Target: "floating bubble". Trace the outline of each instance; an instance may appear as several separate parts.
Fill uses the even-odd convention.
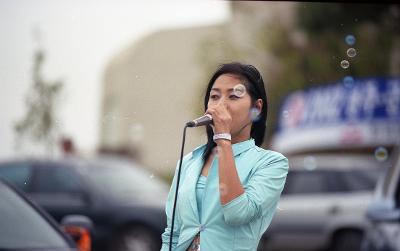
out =
[[[343,85],[347,88],[352,88],[354,84],[354,78],[350,76],[347,76],[343,78]]]
[[[347,51],[347,55],[352,58],[356,56],[357,54],[356,50],[353,48],[349,48]]]
[[[303,161],[304,167],[307,170],[312,170],[316,169],[317,165],[316,160],[313,156],[309,156],[305,157]]]
[[[382,162],[387,160],[388,156],[388,152],[386,148],[382,147],[379,147],[375,149],[375,157],[377,160]]]
[[[252,107],[250,110],[250,119],[254,122],[258,121],[260,117],[260,115],[259,117],[260,113],[259,109],[255,108],[256,107]]]
[[[219,189],[220,195],[226,195],[228,191],[228,188],[226,184],[222,183],[219,184]]]
[[[349,61],[345,60],[342,60],[340,64],[340,65],[343,69],[347,69],[350,65]]]
[[[282,114],[285,119],[289,117],[289,111],[288,110],[284,110]]]
[[[345,39],[346,44],[350,45],[351,46],[355,44],[356,40],[356,39],[352,34],[351,36],[350,34],[346,36]]]
[[[246,87],[242,84],[238,84],[234,86],[233,91],[235,95],[239,97],[243,97],[245,95],[246,91]]]

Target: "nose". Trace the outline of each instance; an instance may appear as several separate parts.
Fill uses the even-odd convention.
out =
[[[218,104],[220,105],[224,105],[226,108],[228,104],[227,100],[229,100],[224,96],[223,95],[220,99]]]
[[[229,99],[228,99],[224,97],[224,98],[221,99],[221,105],[225,106],[226,109],[229,110]]]

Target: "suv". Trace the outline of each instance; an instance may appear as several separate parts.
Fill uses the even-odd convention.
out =
[[[400,144],[394,154],[394,163],[388,170],[383,177],[378,183],[375,192],[374,197],[367,210],[367,219],[368,225],[362,247],[362,251],[400,251],[400,153]]]
[[[377,161],[374,156],[358,155],[318,154],[320,155],[300,155],[289,158],[289,171],[284,189],[275,215],[261,243],[260,250],[316,250],[328,248],[332,250],[359,250],[365,224],[363,216],[380,173],[385,169],[386,163]]]

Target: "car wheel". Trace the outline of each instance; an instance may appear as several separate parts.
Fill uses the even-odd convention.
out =
[[[111,247],[111,250],[120,251],[153,251],[160,250],[160,243],[159,245],[160,240],[149,228],[142,226],[135,226],[127,229],[120,234],[114,242],[113,247]]]
[[[354,251],[358,251],[361,249],[361,245],[363,237],[363,236],[362,232],[358,231],[345,231],[347,232],[342,232],[338,234],[334,237],[333,244],[331,250],[334,251],[350,250]]]

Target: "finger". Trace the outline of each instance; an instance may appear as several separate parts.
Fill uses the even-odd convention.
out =
[[[213,116],[214,114],[215,116],[215,109],[213,108],[208,108],[205,113],[205,114],[209,114]]]

